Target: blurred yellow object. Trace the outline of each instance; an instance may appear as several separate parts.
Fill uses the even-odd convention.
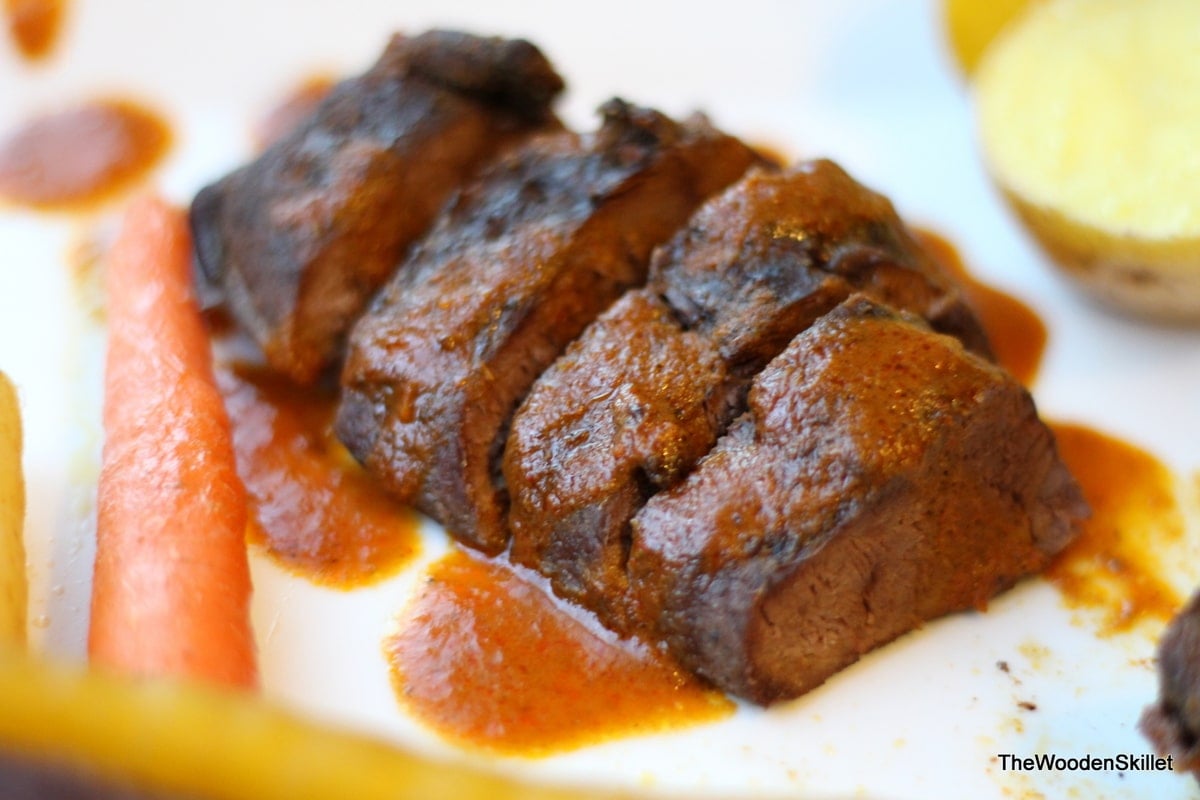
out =
[[[4,373],[0,371],[0,648],[7,643],[24,644],[26,636],[27,586],[23,540],[25,501],[21,454],[22,450],[22,426],[17,396],[14,386]]]
[[[974,81],[979,134],[988,170],[1027,226],[1060,267],[1093,295],[1121,309],[1167,319],[1200,320],[1200,80],[1200,3],[1195,0],[1058,0],[1035,7],[1004,31],[985,54]]]
[[[985,50],[1001,30],[1021,13],[1025,8],[1039,0],[943,0],[943,21],[947,38],[961,70],[969,76],[974,72]]]
[[[251,694],[162,679],[139,681],[98,672],[38,662],[13,648],[0,648],[0,786],[79,784],[118,792],[131,790],[155,797],[182,796],[194,800],[342,800],[410,800],[445,797],[460,800],[584,800],[603,796],[595,792],[530,786],[463,762],[441,762],[408,753],[373,740],[317,726],[284,713]]]

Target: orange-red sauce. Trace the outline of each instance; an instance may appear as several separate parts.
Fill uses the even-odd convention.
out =
[[[122,100],[103,100],[35,119],[0,144],[0,198],[31,207],[57,210],[90,206],[107,199],[130,187],[157,165],[167,152],[171,139],[169,126],[158,114],[131,102]]]
[[[281,378],[247,368],[220,370],[218,377],[232,421],[239,470],[249,494],[253,519],[249,538],[284,567],[319,584],[340,588],[353,588],[391,576],[416,553],[418,546],[416,513],[394,502],[339,444],[331,431],[336,402],[332,392],[296,388]]]
[[[4,7],[10,36],[21,54],[27,59],[33,61],[45,58],[53,51],[62,29],[65,12],[66,0],[5,0]]]
[[[1185,522],[1174,490],[1172,473],[1157,459],[1141,449],[1083,426],[1055,423],[1054,429],[1062,457],[1079,482],[1093,512],[1080,535],[1053,563],[1045,575],[1060,589],[1069,606],[1099,609],[1103,614],[1103,630],[1108,633],[1124,631],[1145,620],[1168,621],[1181,605],[1182,598],[1161,576],[1161,552],[1183,540]]]
[[[932,232],[920,230],[915,233],[925,249],[960,283],[967,302],[979,317],[989,338],[998,362],[1025,385],[1030,385],[1036,377],[1047,339],[1046,327],[1033,310],[1019,300],[975,279],[964,264],[956,249],[948,240]]]
[[[253,137],[255,144],[260,150],[266,148],[293,130],[301,122],[311,115],[336,82],[328,76],[315,76],[306,80],[292,90],[254,126]]]
[[[448,738],[468,746],[510,754],[543,755],[622,735],[650,732],[723,717],[735,708],[731,701],[638,646],[620,642],[593,624],[571,614],[545,590],[504,562],[480,560],[457,551],[435,564],[403,620],[401,629],[385,643],[395,688],[403,704],[417,717]]]

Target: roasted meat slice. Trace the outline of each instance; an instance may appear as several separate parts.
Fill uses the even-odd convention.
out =
[[[855,295],[801,334],[753,380],[748,409],[682,484],[652,497],[632,521],[628,576],[641,620],[681,663],[729,691],[763,704],[803,694],[874,648],[939,615],[985,605],[994,594],[1041,567],[1068,542],[1086,506],[1030,396],[1010,375],[915,321]]]
[[[498,466],[511,414],[533,381],[599,313],[628,288],[643,283],[652,248],[669,237],[707,196],[737,179],[758,158],[738,140],[714,130],[701,116],[680,124],[652,111],[614,100],[604,106],[600,130],[585,136],[565,132],[539,137],[504,157],[461,193],[353,329],[342,379],[343,395],[337,422],[338,433],[349,449],[399,497],[429,514],[464,541],[491,553],[507,543],[506,497]]]
[[[679,483],[742,409],[749,380],[798,333],[857,289],[887,303],[919,314],[957,335],[976,352],[988,353],[987,337],[957,290],[912,239],[888,200],[858,184],[832,161],[804,162],[785,172],[755,171],[698,210],[684,229],[654,255],[647,287],[605,313],[534,385],[514,419],[502,468],[511,496],[512,557],[548,576],[558,593],[597,611],[615,628],[625,628],[625,567],[629,520],[651,494]]]
[[[982,325],[967,305],[959,287],[916,242],[888,199],[860,184],[835,163],[824,159],[802,162],[782,173],[756,172],[702,208],[688,225],[655,258],[648,282],[675,310],[683,327],[696,330],[712,340],[732,369],[751,376],[784,348],[796,334],[856,290],[896,308],[919,314],[936,330],[959,338],[967,348],[988,358],[992,354]]]
[[[511,498],[512,559],[548,576],[556,592],[593,610],[614,630],[628,629],[624,573],[630,520],[652,492],[677,484],[715,442],[718,431],[733,414],[735,383],[727,378],[723,361],[706,337],[680,329],[670,308],[653,291],[631,290],[609,309],[543,374],[515,417],[505,450],[503,468]]]
[[[1159,696],[1156,703],[1146,710],[1141,721],[1141,729],[1163,756],[1172,756],[1174,770],[1190,771],[1200,779],[1200,592],[1198,592],[1170,624],[1159,645],[1158,654]]]
[[[346,333],[373,293],[387,280],[412,242],[426,231],[450,194],[484,163],[533,131],[560,127],[548,106],[564,85],[542,54],[530,43],[437,30],[414,37],[395,35],[376,64],[363,75],[338,84],[309,119],[254,161],[202,190],[193,201],[191,211],[200,286],[209,303],[224,300],[235,319],[258,341],[271,365],[300,382],[310,382],[339,358]]]

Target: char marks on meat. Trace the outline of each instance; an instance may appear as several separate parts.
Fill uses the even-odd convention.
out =
[[[888,199],[860,184],[830,160],[804,161],[782,174],[757,172],[704,207],[656,258],[647,284],[674,308],[683,327],[699,331],[712,340],[735,371],[751,376],[784,348],[794,335],[856,290],[925,318],[935,330],[957,336],[968,349],[990,358],[991,352],[983,327],[966,303],[959,287],[916,242]]]
[[[1163,756],[1173,756],[1173,768],[1178,771],[1190,771],[1200,779],[1200,592],[1197,592],[1167,628],[1158,649],[1159,698],[1143,715],[1139,727]]]
[[[368,73],[338,85],[309,120],[250,164],[199,193],[191,208],[200,291],[223,301],[277,369],[299,382],[311,382],[343,358],[336,434],[390,492],[433,517],[468,545],[510,557],[547,575],[556,592],[590,609],[619,634],[644,638],[722,689],[764,704],[803,694],[868,651],[935,617],[976,606],[1045,563],[1068,542],[1087,507],[1024,387],[992,362],[988,340],[954,280],[919,247],[888,201],[825,160],[779,170],[698,115],[682,123],[615,99],[602,107],[602,125],[589,135],[565,131],[549,109],[563,82],[529,43],[438,32],[395,39]],[[1163,644],[1163,700],[1146,715],[1145,730],[1164,749],[1199,764],[1198,599]]]
[[[1086,506],[1030,396],[1010,375],[919,323],[855,295],[801,334],[753,380],[747,410],[681,485],[652,497],[633,520],[628,580],[646,625],[680,662],[727,690],[764,704],[805,693],[868,651],[933,618],[961,609],[983,607],[991,596],[1046,564],[1069,540]]]
[[[564,84],[540,51],[528,42],[434,30],[416,37],[394,36],[377,63],[364,74],[338,84],[310,119],[263,153],[261,157],[198,193],[191,207],[200,288],[208,302],[224,302],[238,322],[259,342],[270,364],[299,382],[310,382],[338,359],[349,326],[399,263],[406,250],[430,225],[453,191],[496,154],[535,131],[560,127],[549,106]]]
[[[533,381],[590,322],[627,289],[644,282],[651,249],[668,238],[706,197],[736,180],[759,157],[737,140],[717,131],[700,116],[681,124],[649,110],[614,100],[604,106],[602,127],[588,136],[565,132],[540,136],[502,157],[461,193],[353,329],[342,377],[343,395],[337,421],[338,434],[349,448],[394,494],[438,520],[458,538],[492,553],[504,548],[508,537],[504,519],[508,497],[499,475],[499,461],[512,413]]]
[[[756,170],[699,209],[686,226],[654,256],[646,288],[631,292],[595,322],[535,384],[514,419],[502,466],[511,497],[512,558],[547,574],[558,594],[599,611],[609,624],[621,630],[629,628],[625,567],[630,520],[648,497],[681,481],[742,409],[749,381],[799,333],[857,289],[895,307],[918,313],[980,354],[990,353],[984,331],[956,288],[914,241],[887,199],[865,188],[830,161],[804,162],[785,172]]]

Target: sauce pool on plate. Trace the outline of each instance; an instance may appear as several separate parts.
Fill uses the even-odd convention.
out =
[[[1179,608],[1183,598],[1162,575],[1165,557],[1183,542],[1185,523],[1174,489],[1174,476],[1157,458],[1137,447],[1083,426],[1059,423],[1052,426],[1064,461],[1075,475],[1092,510],[1077,539],[1061,553],[1046,572],[1046,577],[1060,589],[1069,607],[1098,609],[1102,615],[1101,633],[1125,632],[1146,621],[1167,622]]]
[[[219,369],[218,378],[231,418],[238,469],[249,495],[252,519],[250,539],[286,569],[324,586],[348,589],[370,584],[393,575],[418,552],[418,515],[394,501],[352,458],[331,432],[336,403],[335,394],[315,389],[297,389],[284,379],[253,368]]]
[[[134,102],[123,100],[97,100],[66,110],[33,119],[0,143],[0,199],[23,206],[46,210],[64,210],[86,208],[108,199],[131,187],[159,163],[168,151],[172,137],[169,126],[159,114]]]
[[[591,744],[608,739],[675,728],[729,716],[735,707],[732,701],[654,655],[648,648],[617,639],[584,614],[574,614],[535,579],[500,560],[485,560],[455,551],[433,565],[410,607],[403,613],[398,631],[385,643],[394,685],[403,705],[416,717],[451,740],[470,747],[512,755],[537,756]]]

